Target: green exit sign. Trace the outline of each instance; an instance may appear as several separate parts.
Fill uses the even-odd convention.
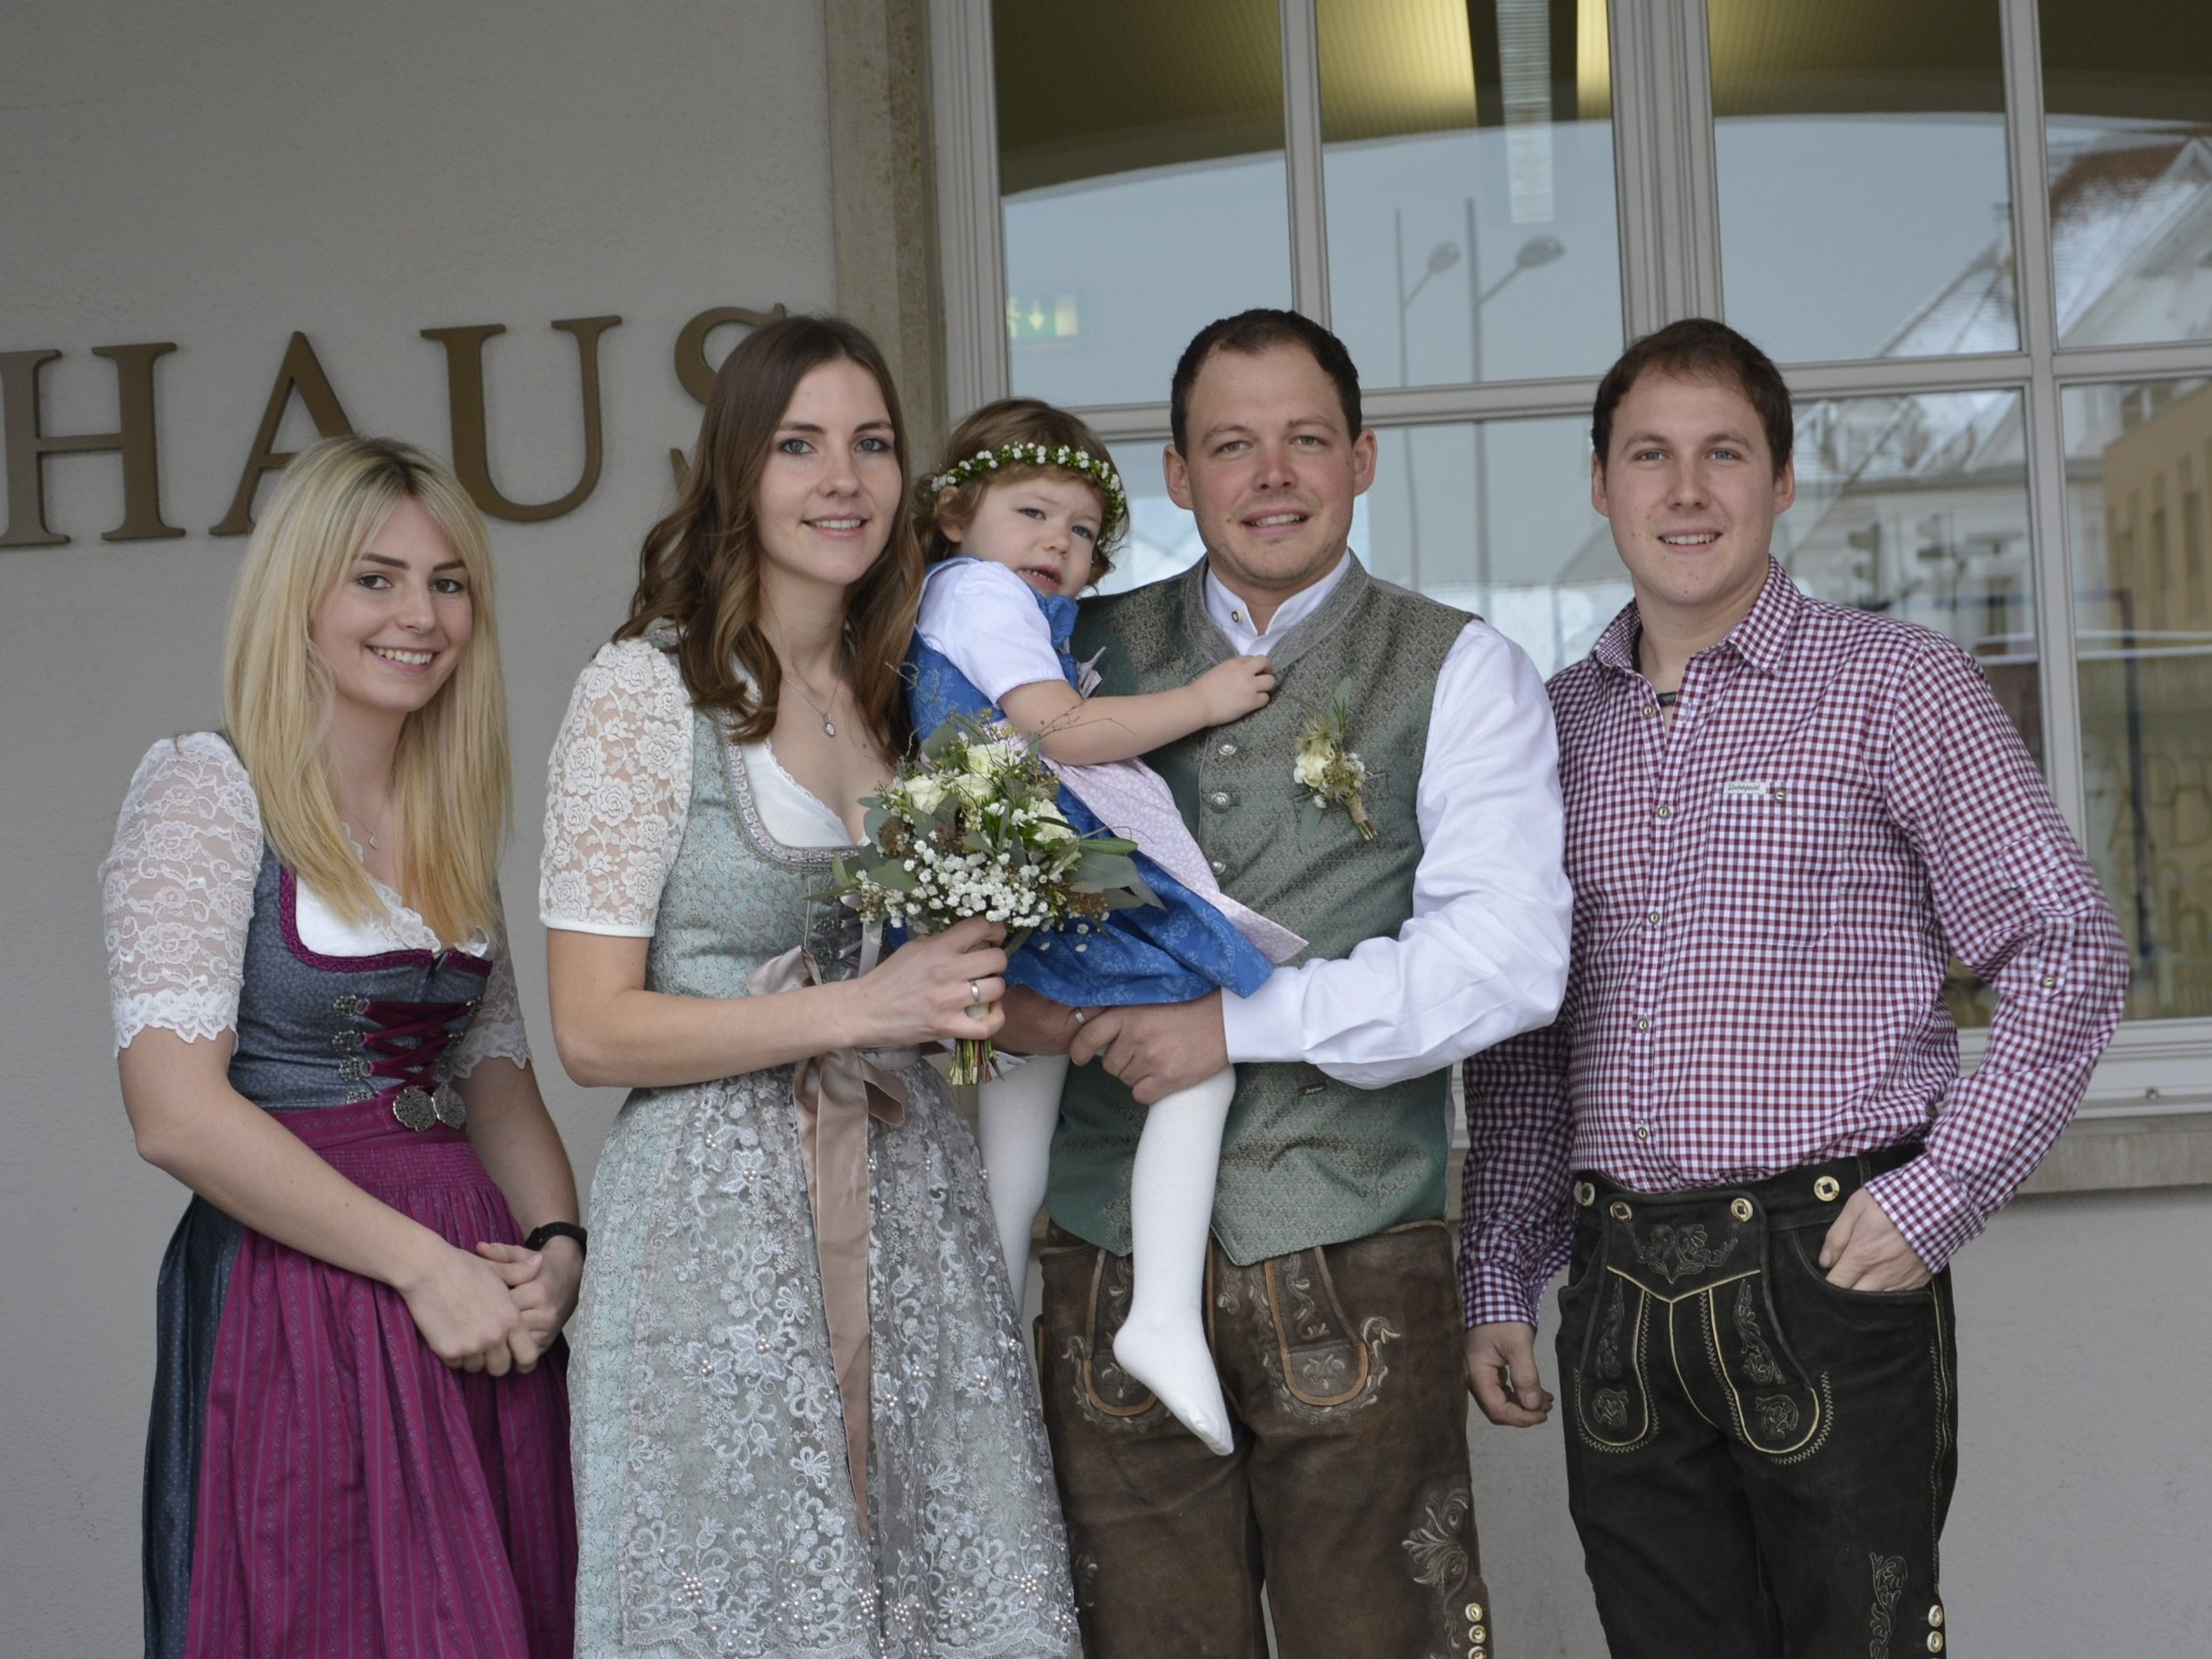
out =
[[[1018,344],[1074,340],[1080,336],[1080,297],[1070,292],[1053,295],[1009,296],[1007,302],[1007,325],[1010,342]]]

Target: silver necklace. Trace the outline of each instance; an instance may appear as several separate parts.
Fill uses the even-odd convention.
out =
[[[379,836],[375,830],[367,830],[366,850],[371,851],[380,850],[381,846]],[[341,827],[345,829],[349,838],[354,834],[354,826],[348,821],[341,818]]]
[[[831,712],[834,707],[836,694],[834,688],[830,698],[830,709],[825,709],[814,699],[795,673],[787,667],[782,676],[785,682],[798,690],[802,699],[822,721],[824,734],[833,739],[838,736],[838,730]]]

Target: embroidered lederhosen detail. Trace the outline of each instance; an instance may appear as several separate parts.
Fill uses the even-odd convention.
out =
[[[1261,1268],[1275,1336],[1275,1357],[1288,1403],[1313,1410],[1365,1406],[1372,1402],[1389,1371],[1377,1356],[1400,1333],[1380,1316],[1368,1318],[1356,1329],[1343,1308],[1323,1248],[1313,1248],[1290,1256],[1267,1259]]]
[[[1573,1376],[1576,1426],[1579,1438],[1594,1451],[1626,1452],[1650,1442],[1658,1427],[1646,1375],[1650,1298],[1631,1279],[1607,1271],[1602,1242],[1577,1288],[1589,1287],[1599,1296]]]
[[[1652,1439],[1657,1421],[1645,1377],[1657,1309],[1667,1357],[1685,1400],[1706,1420],[1765,1457],[1792,1463],[1816,1453],[1828,1436],[1834,1415],[1829,1378],[1809,1373],[1792,1353],[1771,1302],[1766,1219],[1749,1195],[1724,1190],[1687,1199],[1671,1196],[1654,1200],[1625,1193],[1591,1209],[1600,1232],[1587,1271],[1596,1299],[1573,1379],[1577,1431],[1585,1445],[1598,1451],[1632,1451]],[[1692,1374],[1701,1369],[1710,1383],[1695,1387]]]
[[[1075,1371],[1077,1406],[1094,1419],[1124,1420],[1141,1417],[1158,1408],[1157,1396],[1124,1370],[1114,1360],[1111,1336],[1126,1318],[1134,1284],[1131,1260],[1093,1247],[1094,1262],[1082,1334],[1069,1338],[1065,1356]]]

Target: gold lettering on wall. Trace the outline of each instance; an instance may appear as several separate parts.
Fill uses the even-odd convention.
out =
[[[489,474],[483,353],[484,340],[505,331],[504,324],[422,330],[422,337],[438,341],[446,350],[453,462],[456,476],[483,512],[510,521],[531,522],[548,519],[570,511],[592,494],[601,475],[603,448],[598,356],[599,336],[623,320],[618,315],[553,321],[551,327],[574,335],[578,349],[583,407],[585,453],[581,477],[569,492],[556,500],[537,503],[513,503],[497,489]]]
[[[0,411],[5,421],[5,470],[8,517],[0,535],[0,548],[66,544],[70,538],[53,531],[45,521],[44,462],[55,454],[114,451],[121,456],[125,512],[121,525],[102,535],[106,542],[182,536],[185,531],[165,523],[160,513],[153,379],[155,360],[177,348],[172,341],[94,347],[93,355],[107,358],[117,365],[119,429],[112,433],[47,435],[41,426],[39,380],[43,364],[64,355],[56,349],[0,353]]]
[[[113,542],[179,537],[187,532],[164,521],[160,496],[154,376],[156,360],[179,348],[173,341],[92,347],[116,366],[119,415],[115,432],[48,434],[41,423],[41,374],[44,365],[65,355],[59,348],[0,352],[0,455],[4,462],[0,550],[62,545],[71,539],[47,525],[43,467],[51,455],[112,451],[121,459],[123,520],[102,539]],[[592,494],[601,478],[605,448],[599,352],[600,337],[624,319],[607,315],[555,321],[549,325],[575,338],[578,350],[585,449],[578,482],[559,498],[535,503],[513,502],[500,491],[490,476],[484,342],[507,330],[496,323],[421,331],[445,349],[454,471],[484,513],[513,522],[539,522],[572,511]],[[295,453],[274,447],[296,399],[323,438],[356,431],[315,348],[302,331],[291,334],[227,511],[209,534],[242,536],[253,528],[257,494],[264,478],[290,463]],[[713,306],[692,317],[677,333],[672,359],[680,385],[702,406],[710,396],[720,366],[708,359],[708,338],[724,326],[758,327],[788,314],[780,301],[766,309],[737,306]],[[668,451],[679,490],[690,470],[682,451]]]
[[[720,306],[705,311],[690,320],[680,332],[674,351],[675,370],[684,388],[702,407],[709,399],[719,366],[709,363],[705,355],[705,339],[716,328],[736,323],[753,329],[787,315],[787,307],[780,301],[765,312],[744,306]],[[682,450],[671,447],[669,456],[677,490],[680,494],[689,482],[690,466]]]
[[[254,497],[261,477],[291,462],[296,452],[277,452],[272,448],[292,396],[297,393],[321,437],[350,435],[353,431],[324,371],[303,331],[292,333],[228,512],[209,532],[220,535],[245,535],[252,529]]]

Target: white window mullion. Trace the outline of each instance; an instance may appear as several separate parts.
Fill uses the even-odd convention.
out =
[[[1633,339],[1686,315],[1721,316],[1722,281],[1707,25],[1703,0],[1612,0],[1609,19],[1626,333]]]
[[[2030,523],[2046,775],[2060,810],[2077,838],[2085,838],[2087,827],[2075,629],[2074,590],[2066,494],[2065,442],[2055,364],[2057,336],[2036,0],[2001,0],[2011,186],[2013,200],[2015,294],[2019,329],[2029,363],[2024,432],[2030,496]]]
[[[2168,342],[2060,349],[2054,356],[2056,377],[2061,385],[2212,374],[2212,344],[2202,342]]]
[[[1672,142],[1677,151],[1671,162],[1678,176],[1681,203],[1675,223],[1682,244],[1675,258],[1683,308],[1675,314],[1723,318],[1725,303],[1707,0],[1675,0],[1671,20],[1674,36]]]
[[[945,333],[946,409],[958,414],[1006,394],[1009,385],[1003,216],[999,192],[991,0],[934,0],[930,8],[930,71]]]
[[[1286,174],[1291,253],[1292,303],[1297,312],[1330,327],[1329,273],[1325,219],[1325,192],[1316,0],[1282,0],[1280,15]]]
[[[1662,205],[1652,88],[1655,59],[1653,0],[1609,0],[1610,65],[1624,332],[1631,339],[1662,325],[1667,317],[1667,285],[1660,272],[1666,257],[1660,229]]]

